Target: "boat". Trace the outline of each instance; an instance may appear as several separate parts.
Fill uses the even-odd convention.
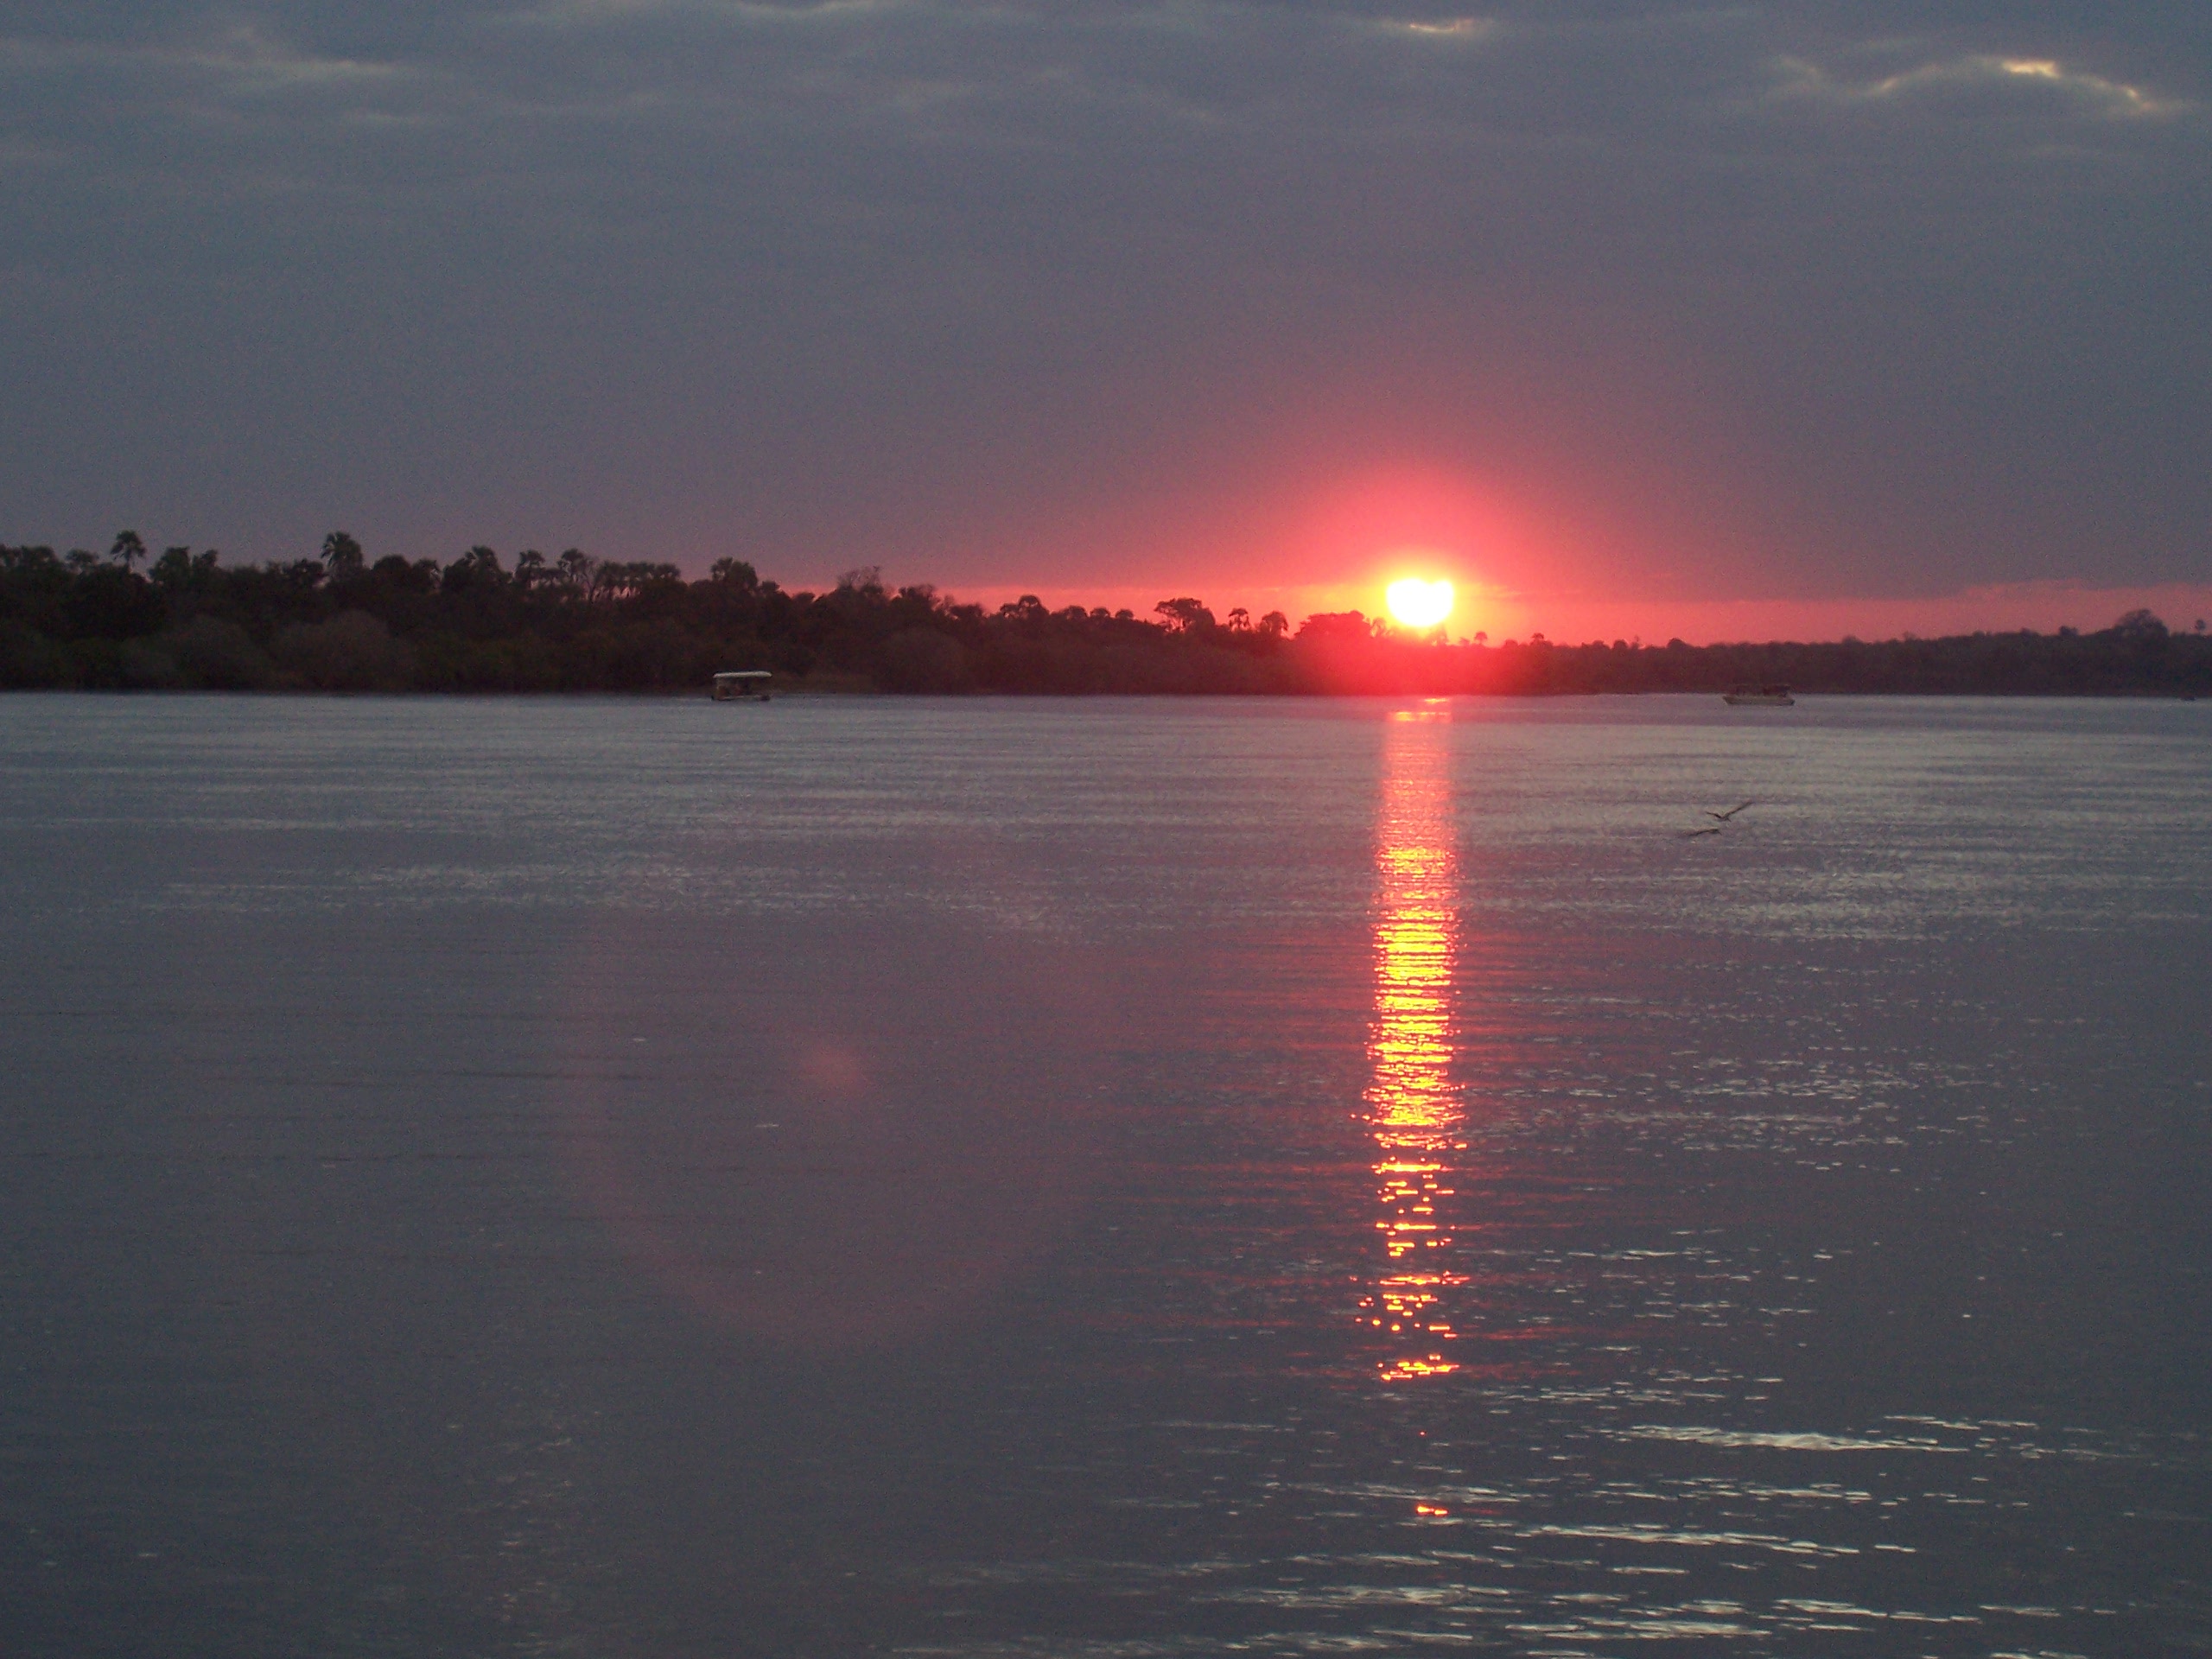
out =
[[[719,671],[712,677],[712,699],[717,701],[753,701],[765,702],[771,700],[766,684],[772,677],[770,670]]]
[[[1794,707],[1795,699],[1789,685],[1777,683],[1755,686],[1749,683],[1738,683],[1724,696],[1724,701],[1731,706]]]

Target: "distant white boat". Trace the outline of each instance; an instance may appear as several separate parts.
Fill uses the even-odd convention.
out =
[[[1795,700],[1787,683],[1770,683],[1756,686],[1742,683],[1724,695],[1724,702],[1732,706],[1794,707]]]
[[[717,701],[736,700],[766,702],[770,700],[766,683],[772,677],[770,671],[717,671],[712,677],[712,698]]]

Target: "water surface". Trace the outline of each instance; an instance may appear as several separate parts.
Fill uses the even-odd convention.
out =
[[[1671,698],[1525,702],[351,700],[31,696],[0,699],[0,1649],[11,1654],[1173,1655],[1346,1653],[2132,1655],[2212,1647],[2206,991],[2212,974],[2212,735],[2201,704],[1813,699],[1781,712]]]

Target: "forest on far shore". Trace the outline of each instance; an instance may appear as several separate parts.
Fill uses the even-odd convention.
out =
[[[1310,616],[1294,632],[1281,613],[1217,614],[1194,597],[1164,598],[1148,616],[1077,606],[1052,611],[1031,596],[989,610],[919,584],[888,588],[873,569],[851,571],[826,592],[788,591],[729,557],[695,581],[671,564],[595,560],[574,549],[551,559],[530,550],[507,563],[490,547],[475,546],[449,562],[368,557],[351,536],[332,532],[317,558],[226,566],[215,550],[173,546],[155,556],[126,531],[106,554],[0,546],[0,687],[364,691],[703,690],[718,670],[769,669],[788,687],[934,693],[1571,694],[1725,690],[1736,683],[1782,682],[1811,692],[2193,696],[2212,693],[2212,642],[2201,619],[2183,632],[2139,610],[2096,632],[1979,633],[1936,639],[1705,645],[1529,639],[1449,644],[1352,613]]]

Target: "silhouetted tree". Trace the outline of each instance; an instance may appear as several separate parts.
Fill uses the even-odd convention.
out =
[[[504,587],[507,580],[496,551],[486,545],[474,545],[444,568],[442,579],[442,590],[449,594],[483,593]]]
[[[2112,632],[2124,639],[2141,642],[2162,641],[2169,637],[2170,631],[2161,618],[2148,608],[2139,607],[2127,612],[2114,622]]]
[[[1373,637],[1369,620],[1362,612],[1355,610],[1345,613],[1324,613],[1309,615],[1297,631],[1296,639],[1300,641],[1344,643],[1366,640]]]
[[[151,576],[157,585],[175,594],[196,587],[204,587],[215,575],[221,557],[218,550],[210,549],[195,555],[188,544],[168,547],[154,563]]]
[[[1197,599],[1186,596],[1164,600],[1157,603],[1154,608],[1176,631],[1185,634],[1211,632],[1217,626],[1213,613]]]
[[[592,589],[597,562],[577,548],[570,548],[561,554],[556,563],[563,583],[574,597],[588,598]]]
[[[345,531],[334,531],[326,535],[321,544],[321,560],[332,582],[349,581],[361,575],[365,568],[365,556],[360,543]]]

